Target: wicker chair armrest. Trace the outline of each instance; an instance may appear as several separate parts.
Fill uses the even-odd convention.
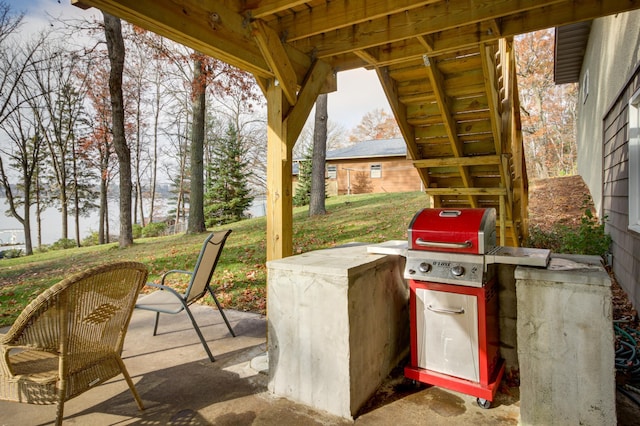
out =
[[[34,348],[30,346],[18,345],[4,344],[0,344],[0,375],[13,378],[15,375],[11,364],[9,358],[10,354],[12,350],[33,350]]]
[[[179,274],[192,275],[193,273],[192,271],[180,270],[169,270],[164,273],[161,278],[161,284],[164,285],[165,280],[167,277],[168,276],[174,274]]]

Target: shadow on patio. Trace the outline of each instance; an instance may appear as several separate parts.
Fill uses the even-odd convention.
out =
[[[346,425],[354,423],[272,395],[267,390],[268,376],[252,368],[252,360],[266,350],[266,319],[259,315],[234,311],[226,311],[238,337],[231,337],[220,315],[209,306],[195,306],[194,313],[217,361],[211,364],[185,314],[161,317],[158,336],[152,337],[153,312],[135,310],[124,346],[123,358],[145,405],[145,411],[139,412],[122,376],[118,377],[65,403],[65,424],[112,425],[116,424],[175,425]],[[519,399],[517,395],[500,395],[493,409],[481,410],[475,403],[475,398],[433,387],[416,387],[401,376],[401,369],[397,369],[362,411],[354,424],[371,425],[386,425],[396,423],[402,418],[402,425],[435,424],[495,424],[516,425],[519,417]],[[38,406],[0,401],[1,425],[38,425],[53,424],[56,406]]]

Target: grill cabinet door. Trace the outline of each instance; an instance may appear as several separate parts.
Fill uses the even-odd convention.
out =
[[[479,382],[479,356],[477,302],[476,296],[424,289],[418,288],[416,292],[416,322],[418,358],[418,367],[477,382]]]

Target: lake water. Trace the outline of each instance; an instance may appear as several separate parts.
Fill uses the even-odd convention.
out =
[[[0,244],[14,243],[20,243],[24,244],[24,235],[22,226],[18,220],[12,217],[8,217],[4,213],[8,208],[8,204],[6,199],[0,197]],[[59,240],[62,236],[61,227],[62,225],[60,212],[56,208],[51,208],[44,211],[42,215],[42,243],[47,245]],[[80,235],[81,239],[98,230],[99,220],[98,211],[96,210],[87,217],[80,217]],[[119,232],[119,208],[117,200],[109,203],[110,227],[110,233],[116,236]],[[265,216],[266,212],[266,205],[264,197],[256,197],[248,213],[253,217],[258,217]],[[31,227],[32,243],[34,247],[37,245],[37,229],[35,221],[35,214],[33,210],[31,213]],[[68,237],[75,240],[75,225],[73,216],[68,218]]]

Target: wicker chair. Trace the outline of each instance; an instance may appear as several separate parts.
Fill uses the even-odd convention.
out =
[[[58,404],[56,424],[62,424],[64,405],[66,401],[122,373],[140,409],[145,409],[121,358],[123,343],[136,299],[148,276],[147,268],[143,264],[132,262],[119,262],[93,268],[65,279],[43,292],[24,309],[8,332],[0,337],[0,399],[33,404]]]
[[[140,298],[136,304],[136,308],[153,311],[156,313],[153,335],[156,336],[160,313],[175,314],[186,311],[199,338],[211,362],[215,360],[209,348],[189,307],[193,303],[205,296],[208,292],[212,297],[231,335],[235,338],[235,334],[215,294],[210,286],[210,282],[227,239],[232,230],[227,230],[210,234],[204,242],[193,272],[181,270],[171,270],[164,273],[160,284],[148,283],[148,285],[160,289]],[[169,286],[164,284],[167,277],[175,274],[185,274],[191,277],[185,293],[181,294]]]

